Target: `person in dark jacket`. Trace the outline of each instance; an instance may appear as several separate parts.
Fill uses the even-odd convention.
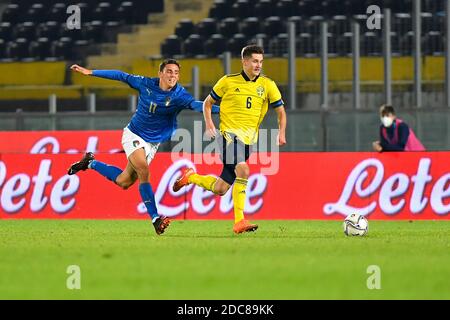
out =
[[[380,127],[380,140],[373,142],[373,149],[378,152],[387,151],[424,151],[425,149],[421,142],[418,140],[413,131],[404,121],[396,117],[395,111],[393,107],[389,105],[382,105],[380,108],[380,116],[382,124]]]

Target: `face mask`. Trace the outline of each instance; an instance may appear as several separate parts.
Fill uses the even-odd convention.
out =
[[[391,126],[393,122],[393,118],[385,116],[381,118],[381,121],[384,127],[389,127]]]

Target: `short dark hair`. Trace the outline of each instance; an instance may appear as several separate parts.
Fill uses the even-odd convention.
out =
[[[395,111],[393,107],[390,105],[384,104],[382,105],[381,106],[379,112],[381,116],[384,116],[388,114],[392,114],[395,115]]]
[[[174,64],[178,66],[179,69],[180,67],[180,65],[177,60],[173,59],[165,59],[159,66],[159,71],[162,72],[166,66],[166,65],[170,64]]]
[[[241,53],[242,59],[250,58],[252,55],[253,54],[264,54],[264,49],[260,46],[253,44],[246,46],[242,49]]]

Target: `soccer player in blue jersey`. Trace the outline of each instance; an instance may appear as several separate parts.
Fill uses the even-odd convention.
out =
[[[122,137],[122,144],[128,160],[125,170],[106,164],[94,159],[93,153],[89,152],[78,162],[74,163],[68,170],[69,175],[75,174],[81,170],[93,169],[122,188],[127,189],[139,179],[139,191],[142,199],[152,220],[155,230],[158,235],[163,233],[170,223],[169,219],[158,214],[153,190],[149,180],[149,171],[148,166],[154,157],[161,142],[169,140],[177,127],[176,117],[184,108],[202,112],[204,102],[195,100],[182,86],[178,84],[180,69],[179,63],[173,59],[167,59],[160,64],[158,78],[150,78],[128,74],[124,72],[115,70],[90,70],[77,65],[72,65],[71,69],[84,75],[122,81],[139,92],[139,97],[137,110],[128,125],[124,129]],[[218,107],[214,106],[214,112],[219,113]]]

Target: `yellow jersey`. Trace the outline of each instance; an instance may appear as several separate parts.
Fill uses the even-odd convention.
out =
[[[230,133],[235,135],[245,144],[250,145],[257,142],[259,127],[270,106],[274,108],[279,107],[283,105],[282,96],[275,82],[263,75],[257,76],[254,80],[250,80],[243,70],[241,73],[226,75],[219,80],[213,88],[210,94],[213,99],[217,101],[221,100],[220,107],[220,131],[227,140],[230,140]]]

